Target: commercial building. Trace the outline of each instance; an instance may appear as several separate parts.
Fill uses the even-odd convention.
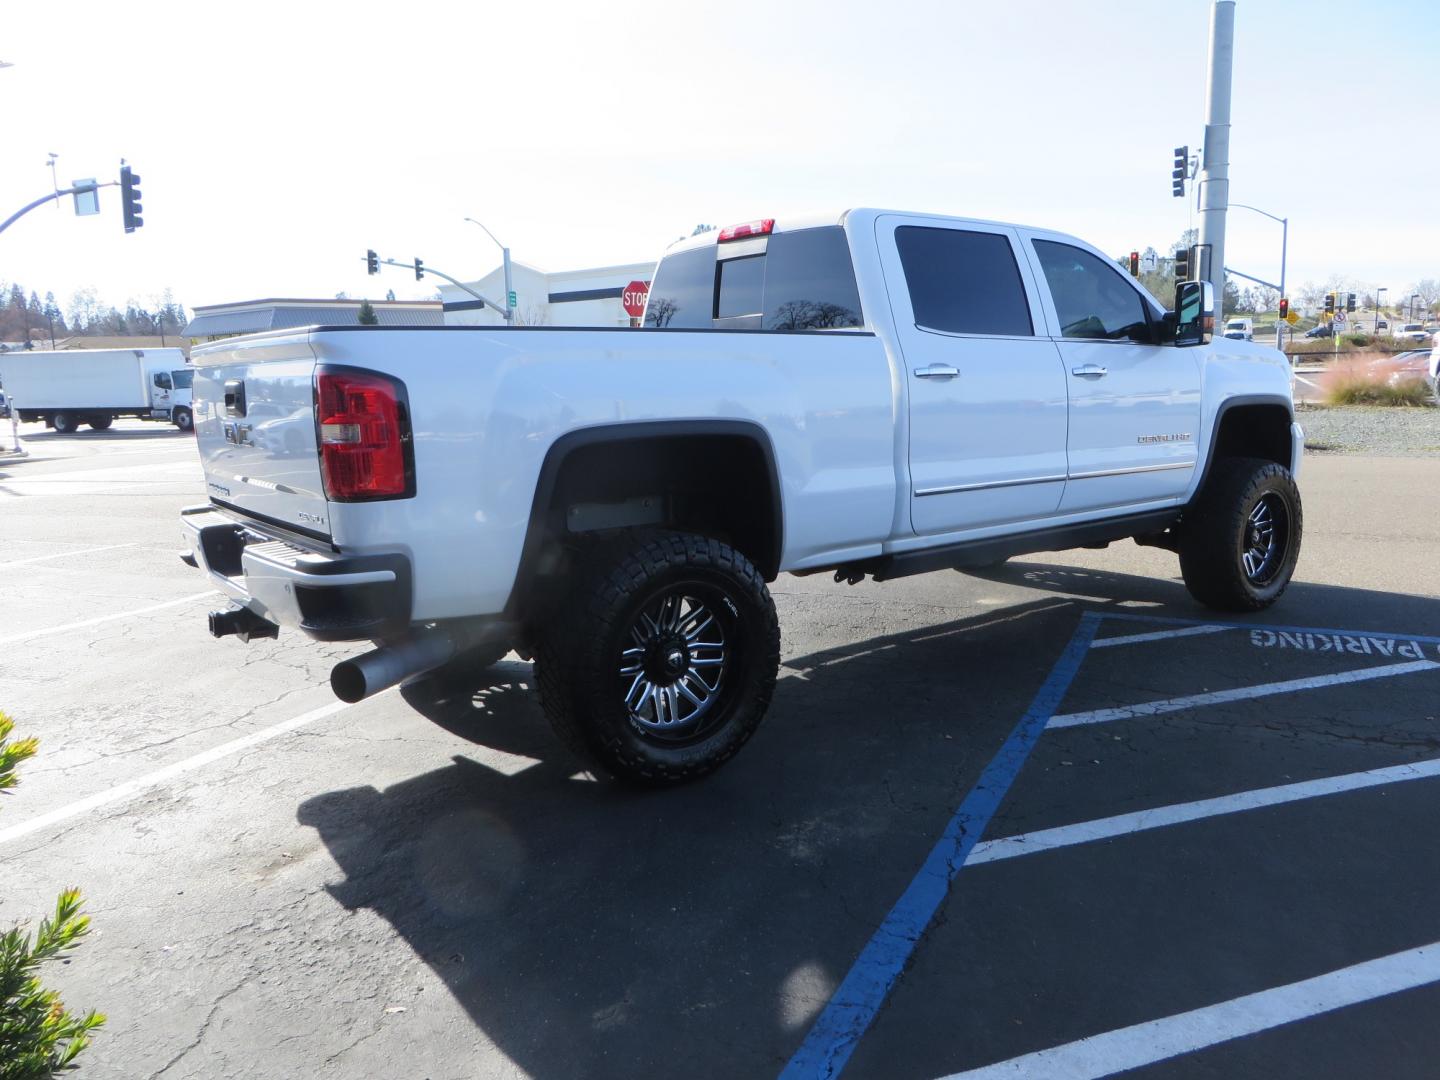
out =
[[[182,332],[184,337],[197,344],[243,334],[316,325],[348,325],[358,323],[362,299],[273,299],[258,300],[194,307],[191,319]],[[441,302],[437,301],[404,301],[370,300],[380,326],[444,326]]]
[[[624,288],[632,281],[650,282],[655,266],[654,262],[622,264],[585,269],[549,272],[512,259],[511,287],[516,294],[516,325],[528,325],[612,327],[632,325],[620,301]],[[454,285],[440,285],[445,325],[499,325],[505,323],[501,314]],[[479,280],[467,283],[470,288],[498,304],[505,304],[504,268],[498,268]]]

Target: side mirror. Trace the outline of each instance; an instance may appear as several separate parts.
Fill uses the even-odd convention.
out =
[[[1210,282],[1196,281],[1179,282],[1176,287],[1174,344],[1181,347],[1208,344],[1213,337],[1215,312],[1213,287]]]

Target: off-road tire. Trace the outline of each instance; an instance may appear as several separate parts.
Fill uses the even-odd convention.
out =
[[[81,421],[76,414],[68,412],[57,412],[53,418],[53,426],[55,431],[60,434],[72,434],[77,430]]]
[[[556,733],[571,751],[602,773],[626,783],[647,786],[671,785],[700,778],[726,763],[750,738],[767,712],[777,676],[780,644],[778,618],[763,577],[745,556],[718,539],[678,532],[648,531],[623,534],[620,540],[601,543],[582,557],[570,601],[557,611],[536,645],[535,675],[543,710]],[[644,614],[667,597],[703,598],[725,645],[714,702],[688,733],[683,722],[668,731],[654,730],[632,709],[624,683],[622,649],[635,649]]]
[[[1257,611],[1272,605],[1288,587],[1299,555],[1303,525],[1301,499],[1291,471],[1273,462],[1248,458],[1229,458],[1216,461],[1204,488],[1186,514],[1178,537],[1181,572],[1189,593],[1202,604],[1223,611]],[[1281,544],[1272,567],[1255,576],[1248,572],[1244,560],[1254,515],[1265,500]]]
[[[113,423],[113,417],[109,416],[91,416],[88,421],[89,425],[93,430],[102,431],[110,429]]]

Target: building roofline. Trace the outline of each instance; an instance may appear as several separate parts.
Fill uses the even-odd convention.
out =
[[[293,306],[336,306],[353,305],[357,307],[365,302],[365,298],[328,299],[322,298],[266,298],[254,300],[228,302],[217,304],[192,306],[191,312],[212,312],[235,308],[288,305]],[[442,301],[432,300],[376,300],[372,299],[368,302],[374,307],[438,307]]]

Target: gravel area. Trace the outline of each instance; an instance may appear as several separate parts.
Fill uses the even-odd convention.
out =
[[[1317,453],[1361,453],[1381,456],[1434,457],[1440,460],[1440,407],[1342,406],[1332,407],[1300,404],[1296,409],[1296,418],[1304,430],[1306,451]]]

